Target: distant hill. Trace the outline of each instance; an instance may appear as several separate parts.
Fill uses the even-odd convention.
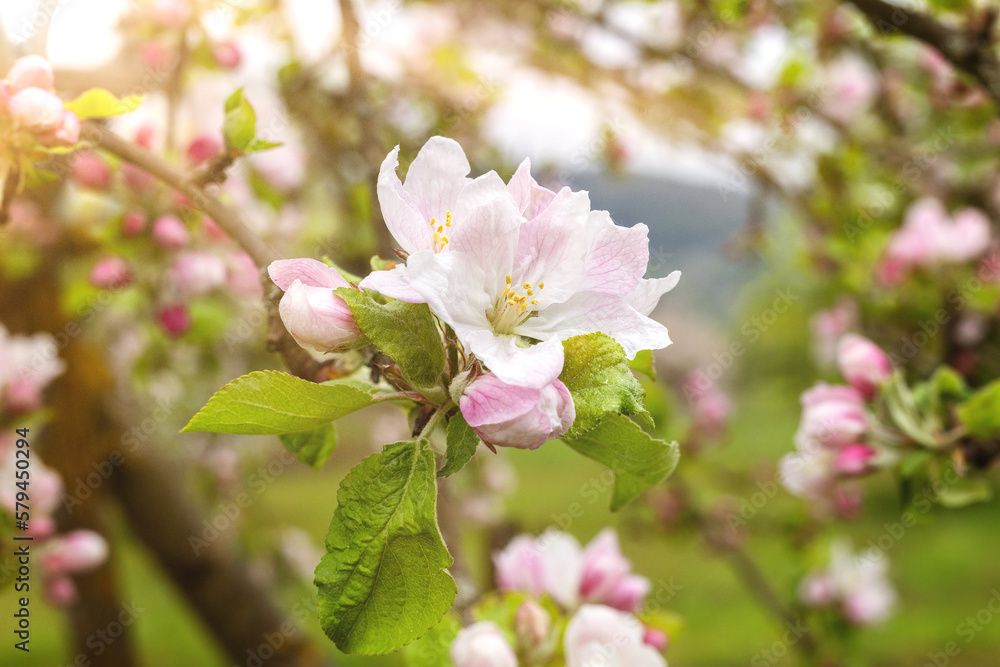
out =
[[[678,268],[684,274],[681,282],[669,298],[674,307],[682,306],[719,323],[731,323],[740,287],[757,272],[757,263],[751,258],[736,261],[724,254],[724,245],[743,231],[747,219],[748,196],[730,192],[725,200],[716,188],[632,175],[617,178],[603,174],[585,173],[571,177],[571,187],[589,191],[593,209],[607,209],[617,223],[628,227],[643,222],[650,228],[650,261],[648,277],[660,277]]]

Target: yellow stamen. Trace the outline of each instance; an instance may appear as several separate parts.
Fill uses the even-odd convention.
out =
[[[527,294],[527,295],[531,296],[534,294],[533,290],[529,289],[528,288],[526,292]]]
[[[536,299],[532,299],[530,303],[533,305],[538,305],[539,303],[540,302]]]
[[[538,288],[539,290],[544,289],[544,282],[539,282],[538,284]]]
[[[445,226],[450,227],[452,226],[452,215],[450,211],[446,211],[446,221]]]

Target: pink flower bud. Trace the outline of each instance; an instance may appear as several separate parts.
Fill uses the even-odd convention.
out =
[[[85,187],[98,190],[103,190],[108,188],[111,182],[112,173],[107,163],[92,151],[77,151],[72,158],[71,170],[72,176],[76,182]]]
[[[182,248],[188,245],[190,241],[190,234],[186,226],[180,219],[173,215],[168,214],[160,217],[154,221],[152,229],[152,235],[155,242],[162,248],[168,250],[174,250]]]
[[[90,273],[89,280],[93,286],[103,289],[117,289],[130,285],[133,279],[133,273],[130,265],[124,258],[116,256],[102,258],[95,264]]]
[[[868,398],[874,396],[881,382],[887,379],[891,373],[891,363],[885,352],[871,341],[864,337],[853,333],[848,333],[842,337],[838,345],[837,354],[837,361],[839,369],[846,380],[864,396]]]
[[[78,598],[78,591],[76,585],[69,576],[60,576],[48,580],[45,584],[44,594],[47,601],[52,605],[56,607],[63,608],[68,607],[75,603]]]
[[[876,451],[867,445],[857,443],[849,445],[838,451],[834,464],[834,468],[836,472],[842,475],[858,475],[863,474],[868,471],[870,460],[876,455]]]
[[[6,80],[11,92],[15,93],[28,88],[37,88],[47,91],[53,88],[54,82],[53,70],[51,64],[43,57],[36,55],[29,55],[18,59],[8,72]]]
[[[169,336],[178,337],[184,334],[190,329],[191,323],[191,318],[187,308],[184,304],[174,304],[165,307],[160,310],[158,316],[159,321],[163,329]]]
[[[454,667],[518,667],[518,660],[512,648],[497,625],[488,621],[482,621],[461,630],[456,637],[451,646],[450,653]]]
[[[61,99],[48,91],[37,88],[27,88],[12,95],[8,103],[8,109],[16,124],[20,127],[37,134],[43,134],[55,132],[63,125],[63,104]]]
[[[575,406],[568,390],[559,379],[540,390],[506,384],[490,373],[479,377],[468,386],[460,400],[461,413],[483,440],[495,445],[529,449],[536,449],[549,439],[558,438],[567,432],[575,418]]]
[[[863,397],[857,390],[850,386],[819,383],[801,395],[803,410],[799,428],[796,434],[796,445],[801,452],[808,452],[818,447],[837,448],[858,441],[861,435],[867,431],[869,422]]]
[[[287,330],[302,347],[315,349],[322,352],[330,351],[357,338],[360,334],[348,305],[331,291],[336,288],[349,287],[347,282],[336,269],[315,260],[304,258],[300,259],[274,261],[268,268],[269,277],[285,292],[279,303],[279,314]]]
[[[835,599],[836,591],[829,575],[825,573],[812,573],[805,578],[801,583],[799,587],[799,597],[805,605],[812,607],[822,607],[830,604]]]
[[[224,260],[216,254],[205,252],[189,252],[180,255],[175,259],[170,271],[170,276],[172,283],[181,296],[197,296],[208,292],[226,283],[226,266]]]
[[[216,241],[224,241],[229,238],[228,234],[212,219],[207,217],[203,219],[202,225],[207,237],[211,240]]]
[[[3,411],[11,415],[25,415],[36,411],[43,406],[42,387],[30,377],[23,376],[11,380],[3,391]]]
[[[51,574],[56,575],[88,571],[97,568],[107,559],[109,548],[105,539],[97,533],[89,530],[77,530],[55,538],[46,543],[41,558],[42,567]]]
[[[227,40],[215,44],[212,48],[212,56],[217,65],[225,69],[235,69],[241,64],[242,58],[242,53],[238,46],[235,42]]]
[[[197,165],[206,162],[217,155],[221,151],[223,144],[222,139],[213,134],[203,134],[191,141],[186,150],[187,157],[191,165]]]
[[[146,67],[154,72],[162,72],[168,69],[171,64],[174,57],[173,50],[159,40],[152,40],[141,44],[140,55],[142,62]]]
[[[644,643],[650,646],[661,653],[665,651],[669,644],[669,638],[667,634],[661,630],[654,628],[646,627],[643,639]]]
[[[142,233],[145,229],[147,221],[145,213],[137,210],[133,210],[126,213],[122,220],[121,225],[122,234],[126,237],[135,237]]]
[[[537,602],[530,598],[522,602],[515,613],[515,627],[518,638],[522,646],[530,649],[543,643],[547,637],[551,628],[551,619],[549,613]]]
[[[155,180],[153,176],[144,170],[130,163],[125,163],[121,165],[121,172],[125,185],[135,192],[142,192],[151,186]]]

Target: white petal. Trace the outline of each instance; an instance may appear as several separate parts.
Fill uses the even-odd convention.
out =
[[[359,286],[365,289],[370,289],[392,298],[411,303],[424,303],[423,297],[410,286],[408,270],[406,265],[400,264],[390,270],[374,271],[360,282]]]
[[[681,271],[675,271],[663,278],[641,280],[636,288],[627,299],[628,304],[643,315],[649,315],[655,308],[661,296],[675,287],[679,282],[681,275]]]
[[[390,232],[403,249],[410,253],[431,249],[432,242],[428,219],[424,218],[417,203],[412,195],[405,191],[396,173],[399,147],[390,152],[381,165],[377,186],[377,192],[384,220]]]
[[[555,338],[526,348],[517,346],[517,337],[494,334],[492,330],[485,328],[473,329],[456,327],[456,332],[463,343],[502,381],[510,384],[539,389],[549,385],[557,379],[562,369],[564,357],[562,343]]]
[[[453,212],[460,194],[471,179],[466,177],[471,168],[461,146],[454,140],[438,136],[430,138],[421,149],[408,170],[404,188],[418,206],[423,218],[423,224],[428,225],[431,218],[435,218],[438,223],[443,224],[447,210]]]

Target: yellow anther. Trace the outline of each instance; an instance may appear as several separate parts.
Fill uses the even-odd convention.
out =
[[[523,289],[527,290],[531,288],[531,284],[527,282],[524,282],[522,286],[523,288]]]
[[[443,233],[444,229],[444,228],[442,225],[438,225],[436,229],[436,232],[440,234],[441,233]]]
[[[429,224],[432,228],[433,227],[436,225],[436,218],[432,217]]]
[[[530,303],[533,305],[538,305],[539,303],[540,302],[536,299],[532,299]]]
[[[506,278],[506,283],[507,285],[511,285],[512,283],[512,277],[509,275],[507,275]]]
[[[528,288],[526,294],[530,296],[534,294],[533,290],[529,289]]]
[[[509,299],[508,301],[507,299],[507,304],[512,306],[515,304],[515,300],[513,299]]]
[[[452,215],[450,211],[446,211],[446,221],[445,226],[449,227],[452,226]]]
[[[538,285],[538,289],[544,289],[545,282],[539,282]]]
[[[440,244],[443,248],[443,246],[448,244],[449,243],[449,239],[446,237],[442,237]]]

